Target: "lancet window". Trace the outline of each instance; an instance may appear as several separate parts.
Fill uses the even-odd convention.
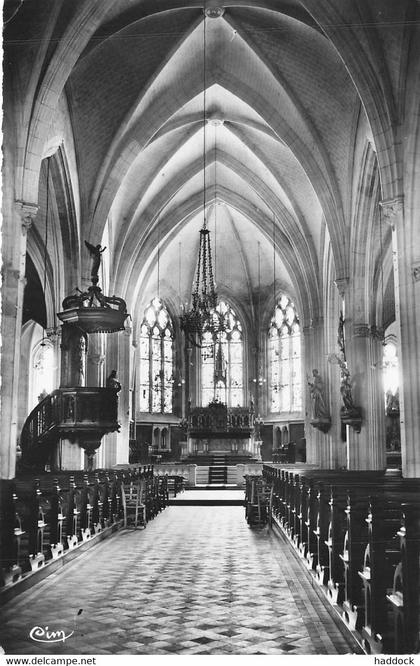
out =
[[[169,314],[163,305],[160,299],[155,297],[146,309],[141,327],[140,342],[140,410],[144,412],[159,413],[172,413],[173,362],[173,329]]]
[[[301,330],[298,315],[294,304],[288,296],[282,295],[277,304],[271,321],[268,333],[268,359],[270,379],[269,386],[269,397],[270,411],[274,413],[293,412],[302,411],[301,360]]]
[[[203,345],[201,349],[201,400],[202,406],[206,406],[215,399],[226,404],[231,407],[243,406],[244,402],[243,351],[243,334],[241,324],[234,310],[224,301],[220,301],[216,308],[222,318],[223,324],[223,332],[219,333],[215,341],[210,331],[205,329],[203,335]]]

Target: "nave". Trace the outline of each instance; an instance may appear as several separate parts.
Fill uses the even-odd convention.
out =
[[[243,506],[169,506],[142,530],[125,529],[79,557],[73,562],[5,605],[1,643],[7,654],[193,654],[197,655],[300,654],[349,654],[361,651],[349,635],[344,636],[326,602],[321,599],[302,570],[288,544],[266,527],[250,530],[245,520]],[[28,637],[34,626],[74,633],[67,641],[56,643],[36,643]]]
[[[137,653],[314,652],[349,651],[317,592],[323,590],[369,654],[420,653],[420,187],[420,4],[418,0],[128,0],[4,0],[4,91],[0,335],[0,603],[7,597],[5,651],[45,651],[46,644],[31,642],[28,633],[36,626],[76,633],[48,649]],[[260,525],[248,528],[241,507],[184,507],[188,494],[208,485],[242,489],[251,483],[247,519]],[[132,482],[145,490],[139,518],[147,530],[125,532],[122,486]],[[260,524],[267,520],[286,537],[287,548]],[[167,506],[185,488],[180,506]]]

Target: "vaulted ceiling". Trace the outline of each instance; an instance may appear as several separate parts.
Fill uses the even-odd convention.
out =
[[[121,0],[109,4],[74,62],[64,88],[71,119],[77,163],[81,203],[82,234],[95,244],[101,240],[106,220],[110,219],[114,250],[111,262],[114,278],[113,291],[127,297],[132,309],[142,306],[159,291],[176,306],[190,297],[204,206],[212,240],[218,290],[254,313],[259,286],[268,299],[276,289],[286,289],[308,315],[320,310],[322,299],[322,265],[326,239],[331,238],[333,257],[343,273],[347,259],[346,232],[351,204],[352,175],[351,168],[360,122],[369,130],[357,90],[336,48],[305,8],[299,0],[233,1],[222,7],[209,0],[204,13],[202,2],[179,0]],[[67,3],[56,21],[57,34],[64,29],[77,7]]]

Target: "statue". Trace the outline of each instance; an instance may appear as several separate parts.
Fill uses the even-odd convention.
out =
[[[330,418],[329,411],[325,401],[325,393],[324,384],[320,375],[317,369],[313,369],[313,381],[308,380],[309,389],[312,400],[312,414],[314,419]]]
[[[355,406],[353,401],[352,392],[351,379],[350,374],[347,368],[343,362],[339,364],[341,368],[341,373],[340,390],[345,411],[348,412],[355,412]]]
[[[111,374],[109,376],[106,381],[106,387],[116,389],[118,393],[121,389],[121,385],[119,381],[117,380],[116,375],[116,370],[112,370]]]
[[[386,393],[386,414],[389,416],[395,415],[399,415],[400,411],[399,398],[399,390],[396,391],[394,395],[390,389]]]
[[[38,396],[38,402],[42,402],[48,395],[48,392],[44,389],[43,388],[41,392]]]
[[[98,282],[98,272],[100,267],[101,259],[101,254],[105,251],[106,247],[102,248],[100,244],[94,246],[85,240],[85,244],[90,253],[90,254],[93,259],[91,271],[91,276],[92,282],[95,286]]]
[[[346,359],[345,350],[344,326],[344,319],[342,311],[340,311],[339,324],[338,328],[337,341],[338,347],[340,351],[343,356],[344,360]]]

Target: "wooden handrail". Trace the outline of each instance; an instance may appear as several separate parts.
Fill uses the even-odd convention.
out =
[[[22,454],[24,458],[28,455],[33,448],[41,446],[46,442],[50,443],[66,433],[77,434],[78,431],[84,432],[97,432],[101,435],[118,429],[118,399],[116,389],[107,387],[75,387],[73,388],[60,388],[55,390],[34,407],[27,418],[23,427],[21,435],[21,444]]]

